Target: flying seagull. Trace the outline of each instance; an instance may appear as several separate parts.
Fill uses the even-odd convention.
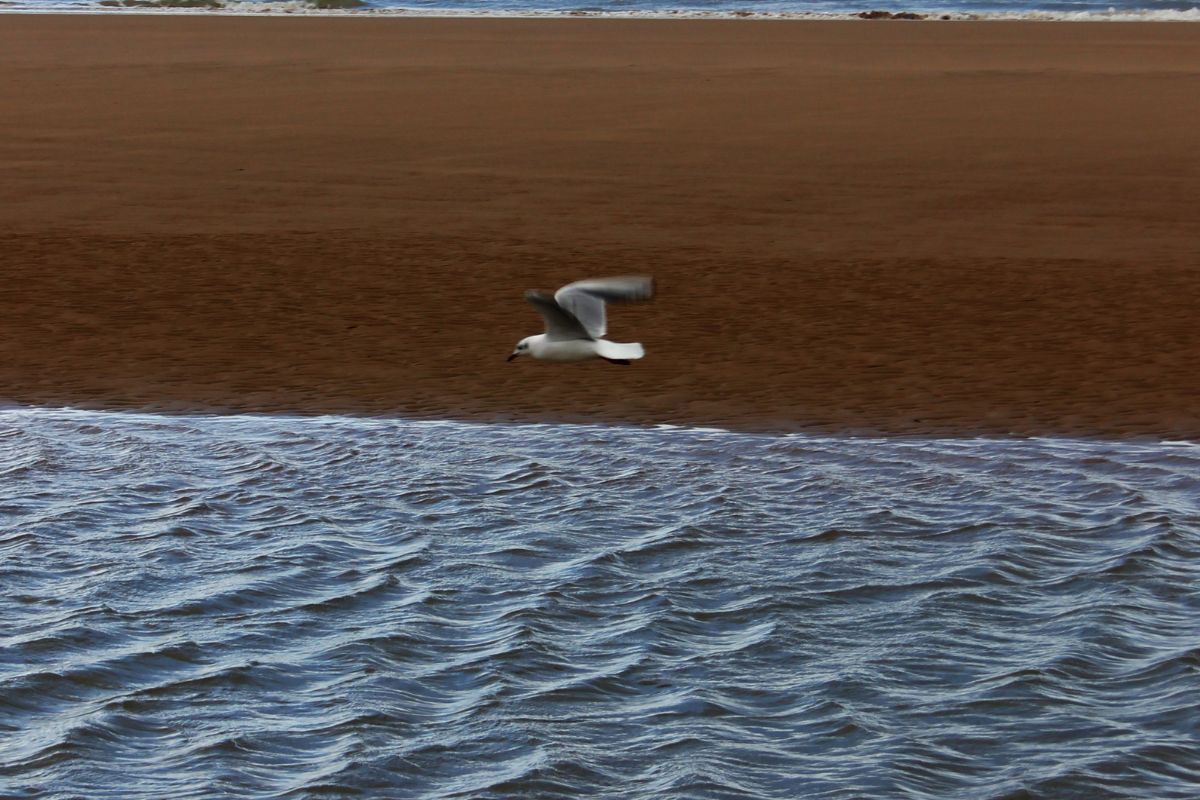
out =
[[[606,302],[625,302],[647,300],[654,295],[654,279],[645,275],[580,280],[562,287],[551,298],[533,290],[525,292],[525,298],[544,318],[547,332],[522,339],[507,360],[511,361],[520,355],[527,354],[539,359],[553,361],[577,361],[598,358],[617,364],[629,364],[631,360],[644,357],[644,349],[640,343],[616,343],[600,338],[606,334]]]

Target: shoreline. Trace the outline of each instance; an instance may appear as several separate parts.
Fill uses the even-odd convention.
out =
[[[1061,443],[1117,444],[1180,447],[1200,447],[1200,438],[1170,438],[1146,434],[1114,436],[1075,434],[1057,434],[985,433],[959,429],[937,434],[925,432],[891,432],[829,428],[782,430],[681,423],[652,423],[625,421],[575,421],[496,419],[465,417],[410,416],[328,411],[296,411],[234,410],[213,408],[179,409],[157,409],[146,407],[121,408],[104,406],[49,406],[0,403],[0,416],[8,412],[95,415],[154,420],[183,420],[198,423],[208,419],[250,422],[261,420],[287,422],[370,422],[454,426],[567,427],[642,431],[695,433],[772,438],[789,438],[824,440],[901,440],[909,442],[957,442],[961,441],[1003,443],[1030,441]]]
[[[332,413],[486,421],[675,424],[767,432],[1200,438],[1200,335],[1194,321],[1200,289],[1196,78],[1200,77],[1200,28],[1189,25],[847,25],[839,21],[753,26],[725,22],[406,18],[385,25],[316,19],[280,25],[225,15],[10,15],[0,32],[1,101],[10,112],[0,157],[8,172],[0,196],[0,399],[26,405],[179,411]],[[521,294],[593,275],[653,273],[661,290],[654,303],[612,309],[611,339],[644,342],[648,358],[633,365],[504,363],[515,341],[541,328]]]
[[[818,22],[865,22],[1092,23],[1200,23],[1200,5],[1185,9],[1157,9],[1086,11],[972,12],[912,9],[886,10],[868,7],[855,11],[833,12],[773,12],[688,10],[672,11],[490,11],[474,10],[458,12],[450,9],[368,8],[332,9],[306,5],[306,0],[265,0],[261,9],[240,8],[251,4],[235,0],[229,0],[236,8],[146,7],[77,8],[0,7],[0,15],[20,15],[188,17],[363,19],[506,20],[574,20],[659,21]]]

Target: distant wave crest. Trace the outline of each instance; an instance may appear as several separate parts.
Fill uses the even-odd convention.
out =
[[[694,5],[665,3],[653,0],[575,6],[551,0],[533,0],[527,3],[490,3],[483,0],[448,0],[395,2],[391,0],[0,0],[0,12],[100,12],[254,15],[316,15],[472,17],[594,17],[646,19],[708,18],[712,19],[779,20],[863,19],[868,20],[990,20],[1156,22],[1200,22],[1200,8],[1181,0],[1124,0],[1116,5],[1098,0],[960,0],[931,0],[928,4],[905,5],[903,0],[886,0],[862,7],[842,0],[815,0],[806,3],[782,2],[707,2]]]

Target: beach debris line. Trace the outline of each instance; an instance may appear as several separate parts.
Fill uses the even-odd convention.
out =
[[[922,20],[927,18],[927,15],[907,11],[895,12],[880,10],[871,10],[869,11],[863,11],[855,14],[858,18],[872,20],[884,19],[893,20]]]
[[[525,299],[542,315],[547,332],[522,339],[506,360],[511,361],[521,355],[529,355],[540,360],[570,362],[601,358],[611,363],[625,365],[644,356],[644,347],[639,343],[615,343],[602,338],[607,332],[606,303],[644,301],[654,297],[655,280],[648,276],[622,276],[580,280],[561,287],[552,298],[534,290],[525,292]]]

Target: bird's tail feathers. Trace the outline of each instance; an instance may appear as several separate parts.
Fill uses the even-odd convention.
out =
[[[645,354],[643,346],[639,343],[617,343],[599,339],[596,343],[597,347],[597,354],[603,358],[619,360],[630,360],[642,358]]]

